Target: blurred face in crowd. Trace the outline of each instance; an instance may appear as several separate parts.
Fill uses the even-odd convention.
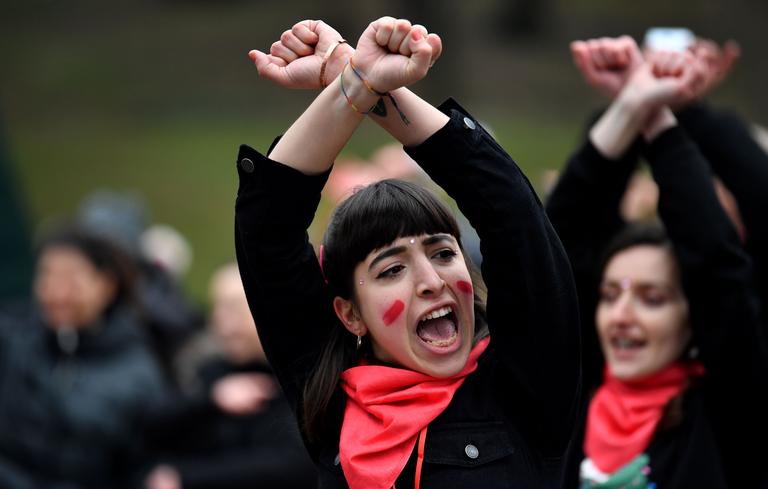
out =
[[[678,359],[686,348],[691,335],[688,319],[688,304],[681,285],[676,261],[670,249],[653,245],[637,245],[623,250],[612,257],[605,268],[600,289],[600,297],[596,314],[598,333],[607,364],[615,377],[624,380],[638,379],[657,372]]]
[[[211,287],[212,312],[211,319],[211,327],[226,356],[235,363],[243,363],[256,360],[264,360],[264,353],[256,329],[254,321],[251,315],[237,267],[232,265],[219,270],[214,276]]]
[[[34,287],[36,297],[49,326],[55,328],[83,328],[97,321],[114,298],[117,290],[117,283],[113,276],[97,269],[88,258],[75,248],[63,246],[52,246],[42,252],[38,260]]]

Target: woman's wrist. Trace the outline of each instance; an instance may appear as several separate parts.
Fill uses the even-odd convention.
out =
[[[331,49],[330,55],[323,62],[325,69],[321,71],[320,82],[323,88],[332,83],[334,79],[338,77],[348,61],[355,51],[354,47],[343,40],[339,40]]]
[[[377,103],[381,96],[370,90],[362,77],[356,75],[348,60],[337,79],[339,94],[350,109],[362,115],[368,114]]]
[[[677,120],[670,108],[665,106],[653,113],[649,116],[645,125],[642,129],[643,136],[646,142],[651,142],[662,133],[668,129],[677,125]]]
[[[637,99],[626,95],[623,91],[615,100],[589,132],[589,140],[599,153],[608,159],[616,160],[620,159],[636,138],[642,125],[642,116]]]

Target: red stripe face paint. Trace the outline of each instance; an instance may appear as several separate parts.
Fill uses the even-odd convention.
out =
[[[400,300],[395,300],[391,306],[387,309],[382,318],[385,325],[389,326],[401,315],[404,310],[404,302]]]
[[[473,294],[473,287],[471,283],[467,281],[459,280],[456,285],[458,290],[466,294]]]

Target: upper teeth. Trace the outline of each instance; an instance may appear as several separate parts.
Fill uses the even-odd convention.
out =
[[[633,346],[636,342],[633,340],[626,338],[618,338],[614,341],[618,347],[629,347]]]
[[[421,320],[422,321],[439,318],[447,315],[452,312],[452,308],[449,306],[444,307],[431,312],[423,317]]]

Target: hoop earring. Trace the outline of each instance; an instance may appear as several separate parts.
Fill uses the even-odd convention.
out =
[[[357,336],[356,344],[356,348],[358,351],[361,347],[362,341],[362,336],[358,335]]]

